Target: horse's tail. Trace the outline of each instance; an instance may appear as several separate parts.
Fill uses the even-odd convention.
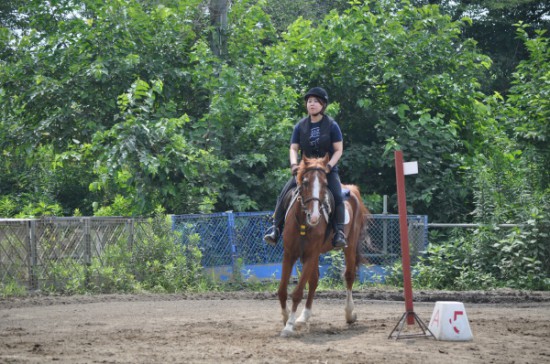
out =
[[[373,222],[372,216],[367,209],[367,213],[363,216],[362,221],[362,225],[360,235],[357,246],[357,255],[359,258],[357,262],[357,267],[361,264],[367,264],[371,263],[364,250],[372,251],[376,250],[372,242],[370,233],[369,232],[369,228],[372,226]]]
[[[356,198],[359,209],[359,212],[355,218],[355,223],[359,228],[359,234],[356,246],[356,266],[358,267],[362,264],[367,264],[369,261],[365,253],[365,247],[369,250],[374,250],[371,238],[369,232],[369,228],[373,222],[372,215],[363,202],[358,187],[354,185],[348,185],[347,187],[350,191],[352,195]]]

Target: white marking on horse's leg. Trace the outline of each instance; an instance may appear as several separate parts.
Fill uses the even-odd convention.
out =
[[[357,314],[353,312],[354,308],[354,304],[351,290],[347,290],[346,299],[345,310],[345,314],[346,322],[349,324],[354,323],[357,319]]]
[[[309,319],[310,319],[312,315],[312,311],[310,309],[304,308],[302,311],[301,315],[299,317],[296,321],[296,329],[298,329],[302,330],[304,325],[305,325],[305,331],[309,333],[310,328],[310,324]]]
[[[282,337],[286,337],[293,336],[295,333],[294,329],[295,323],[295,311],[291,311],[288,319],[285,326],[280,335]]]
[[[312,311],[310,309],[306,308],[304,308],[301,314],[296,321],[297,326],[299,326],[305,323],[308,323],[312,315]]]

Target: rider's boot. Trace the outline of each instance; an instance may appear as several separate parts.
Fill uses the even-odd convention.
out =
[[[274,246],[276,245],[279,239],[280,235],[280,230],[278,226],[274,223],[268,230],[268,231],[264,237],[264,241],[268,244]]]
[[[273,220],[273,224],[268,230],[268,231],[264,237],[264,241],[268,244],[274,246],[276,245],[279,239],[282,229],[284,221],[284,212],[285,214],[284,204],[278,201],[275,211]]]
[[[342,249],[347,247],[347,243],[345,234],[344,230],[345,226],[345,207],[343,203],[336,207],[335,212],[336,225],[336,229],[334,237],[332,244],[335,249]]]

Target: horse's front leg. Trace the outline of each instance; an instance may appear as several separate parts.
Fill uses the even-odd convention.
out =
[[[313,272],[313,269],[317,267],[311,264],[312,259],[308,259],[303,262],[303,270],[297,285],[292,293],[292,302],[293,302],[289,317],[284,329],[281,333],[281,337],[287,337],[291,336],[295,334],[296,320],[296,315],[297,309],[303,297],[304,289],[306,284],[309,280]],[[306,315],[311,316],[310,313],[311,304],[309,310],[306,305],[306,309],[308,309]],[[308,296],[309,299],[309,293]]]
[[[352,293],[353,284],[355,279],[356,273],[356,265],[355,256],[350,252],[346,250],[346,270],[344,276],[346,283],[346,288],[345,317],[347,323],[350,324],[356,322],[358,316],[354,312],[354,303]]]
[[[345,313],[346,322],[349,324],[355,323],[357,319],[357,315],[354,311],[354,304],[352,294],[352,290],[347,290],[346,294]]]
[[[308,325],[309,321],[312,315],[312,305],[317,286],[318,286],[319,274],[319,269],[317,265],[316,267],[312,267],[312,273],[308,282],[308,295],[305,307],[302,312],[300,316],[297,320],[296,323],[298,327],[305,324]]]
[[[292,258],[289,254],[285,253],[284,252],[282,266],[282,272],[278,292],[278,296],[281,308],[281,313],[283,317],[283,325],[287,324],[289,316],[289,311],[287,307],[288,285],[292,270],[292,268],[296,260]]]
[[[289,337],[295,334],[294,330],[296,322],[296,315],[297,307],[299,304],[303,295],[304,285],[303,281],[305,281],[304,278],[303,271],[298,283],[298,284],[295,288],[292,294],[292,300],[293,304],[289,315],[287,309],[287,319],[286,324],[284,328],[281,333],[281,337]]]

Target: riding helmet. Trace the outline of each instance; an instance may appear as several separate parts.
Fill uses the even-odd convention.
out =
[[[326,90],[320,87],[314,87],[307,92],[304,97],[304,100],[307,101],[310,96],[314,96],[319,98],[324,101],[325,105],[328,105],[329,101],[328,92],[327,94]]]

